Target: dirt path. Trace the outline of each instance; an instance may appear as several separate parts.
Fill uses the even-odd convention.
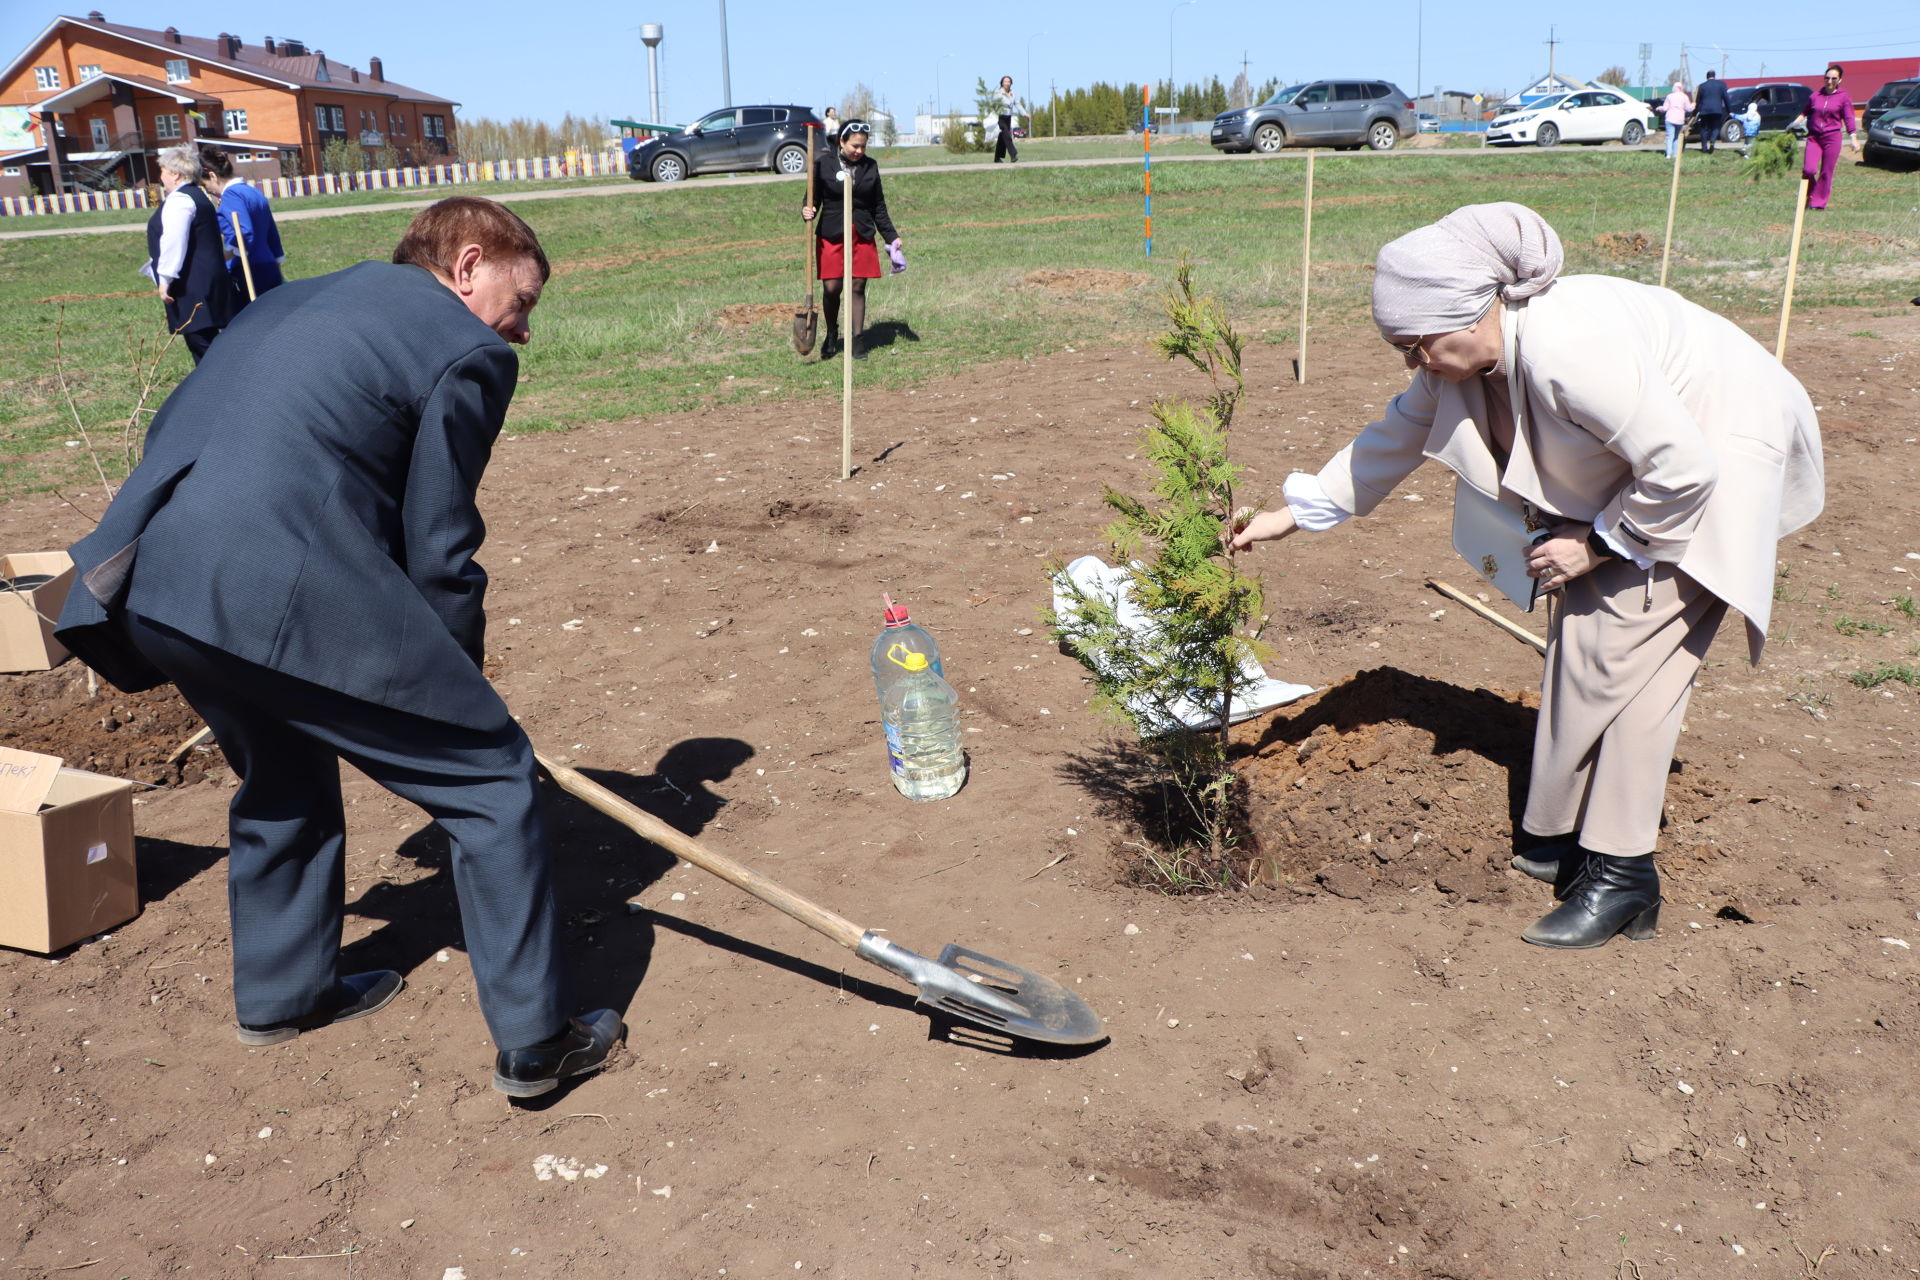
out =
[[[1100,549],[1100,486],[1142,487],[1134,443],[1149,396],[1192,385],[1128,349],[1073,352],[862,402],[854,481],[839,483],[837,402],[750,406],[502,442],[486,483],[492,669],[537,740],[691,833],[919,950],[951,940],[1046,969],[1107,1017],[1112,1042],[1084,1056],[997,1055],[936,1038],[901,987],[789,921],[556,796],[561,899],[584,1002],[626,1008],[632,1042],[611,1069],[541,1108],[516,1109],[485,1086],[489,1055],[455,916],[444,841],[414,811],[350,777],[349,962],[406,971],[410,989],[382,1016],[263,1051],[233,1041],[221,858],[229,777],[214,754],[139,805],[144,915],[55,959],[0,952],[2,1270],[11,1275],[346,1277],[708,1276],[1341,1277],[1895,1276],[1920,1268],[1920,1145],[1904,1107],[1920,1037],[1915,689],[1898,680],[1861,689],[1849,673],[1913,661],[1920,548],[1920,316],[1824,316],[1797,337],[1794,359],[1827,423],[1829,514],[1787,543],[1774,647],[1756,672],[1730,628],[1700,683],[1669,797],[1669,909],[1658,941],[1560,955],[1520,943],[1546,892],[1503,868],[1539,658],[1420,585],[1430,575],[1472,584],[1446,543],[1449,485],[1424,471],[1375,519],[1263,555],[1285,676],[1329,691],[1248,729],[1263,845],[1286,850],[1292,881],[1231,898],[1171,898],[1130,883],[1125,776],[1078,672],[1040,630],[1045,560]],[[939,636],[964,699],[973,775],[957,798],[921,807],[890,789],[865,660],[885,589]],[[1372,332],[1326,334],[1309,388],[1285,381],[1291,349],[1257,345],[1239,443],[1265,496],[1293,465],[1315,465],[1402,384]],[[5,546],[59,545],[84,523],[50,498],[0,507]],[[20,712],[31,682],[8,676],[7,740],[53,746]]]

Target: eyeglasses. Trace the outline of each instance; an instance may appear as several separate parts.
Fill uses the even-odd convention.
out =
[[[1421,344],[1428,340],[1423,336],[1406,343],[1396,342],[1391,339],[1385,339],[1388,345],[1404,357],[1412,358],[1417,355],[1421,357],[1424,363],[1425,353],[1421,348]]]
[[[843,139],[855,135],[870,135],[872,131],[867,123],[860,121],[852,121],[843,126],[840,134]]]

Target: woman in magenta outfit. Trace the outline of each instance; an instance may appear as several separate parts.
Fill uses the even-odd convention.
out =
[[[1805,115],[1807,134],[1803,176],[1812,182],[1807,201],[1809,209],[1822,210],[1827,207],[1834,173],[1841,151],[1841,135],[1843,130],[1857,151],[1860,147],[1853,103],[1841,86],[1844,69],[1839,63],[1827,66],[1823,87],[1813,91]]]

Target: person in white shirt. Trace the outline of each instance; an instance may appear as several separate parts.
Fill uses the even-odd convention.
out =
[[[215,337],[230,323],[242,302],[227,270],[215,204],[197,183],[204,165],[196,147],[178,145],[160,154],[162,185],[167,194],[147,225],[149,260],[145,271],[153,280],[164,307],[169,332],[181,336],[197,366]]]

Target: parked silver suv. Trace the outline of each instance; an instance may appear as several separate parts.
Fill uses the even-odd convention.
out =
[[[1257,106],[1221,113],[1213,122],[1210,138],[1213,147],[1230,152],[1276,152],[1289,145],[1354,149],[1362,145],[1384,152],[1417,132],[1414,102],[1390,81],[1341,79],[1302,83],[1284,89]]]

